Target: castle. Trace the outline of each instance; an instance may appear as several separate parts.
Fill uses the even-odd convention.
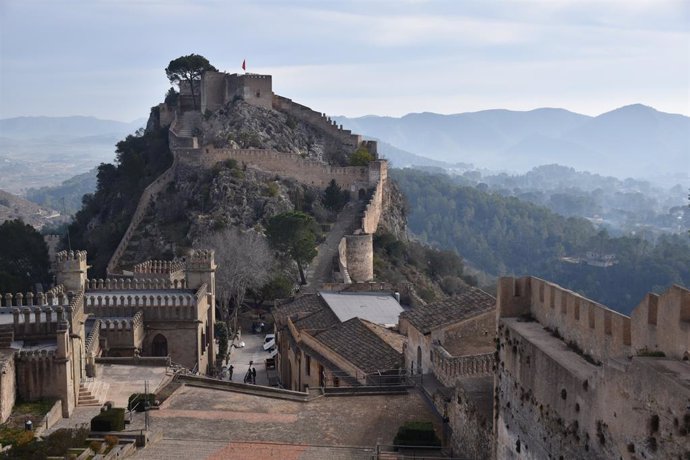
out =
[[[291,178],[309,186],[325,188],[332,179],[342,188],[349,191],[353,197],[362,198],[371,193],[354,231],[341,239],[336,256],[338,270],[333,274],[334,280],[348,283],[373,281],[373,236],[380,222],[387,185],[387,161],[382,159],[374,160],[367,166],[333,166],[314,160],[303,158],[297,154],[265,149],[221,149],[208,145],[201,146],[195,133],[199,129],[203,113],[211,112],[238,98],[254,106],[287,114],[319,130],[323,135],[333,139],[352,152],[363,146],[373,155],[377,155],[376,141],[368,141],[337,124],[327,116],[273,93],[271,76],[251,74],[242,75],[208,71],[204,73],[194,97],[188,84],[181,86],[176,108],[161,103],[154,111],[151,122],[157,126],[169,126],[169,143],[174,159],[172,166],[147,187],[142,196],[129,226],[106,267],[109,274],[117,274],[127,267],[120,267],[120,261],[149,206],[158,194],[174,180],[178,167],[209,168],[218,163],[230,159],[265,172]],[[201,111],[193,110],[200,106]]]
[[[392,394],[404,393],[411,387],[421,388],[443,423],[446,447],[469,458],[527,459],[558,458],[690,458],[690,291],[675,285],[662,295],[649,294],[628,317],[539,278],[501,278],[496,298],[474,287],[453,298],[429,304],[420,303],[403,311],[394,293],[362,293],[358,309],[369,308],[366,314],[347,318],[336,301],[358,297],[353,292],[306,294],[276,308],[277,366],[291,398],[320,387],[324,395],[362,393],[394,383]],[[373,238],[386,207],[387,161],[378,159],[363,167],[338,167],[303,158],[297,154],[261,149],[222,149],[200,144],[194,133],[203,112],[214,111],[237,98],[265,110],[277,110],[310,124],[353,150],[363,145],[375,154],[377,145],[339,127],[326,116],[272,93],[272,76],[207,72],[199,83],[198,101],[183,84],[177,107],[158,106],[154,123],[169,127],[169,143],[174,156],[173,165],[146,188],[123,239],[111,258],[106,279],[89,279],[86,252],[63,251],[55,255],[56,286],[44,293],[0,295],[0,417],[6,420],[17,396],[28,401],[50,396],[61,400],[63,416],[69,416],[77,405],[103,402],[85,386],[104,358],[170,362],[206,374],[216,354],[213,330],[215,319],[215,264],[213,251],[195,250],[183,261],[145,261],[125,268],[119,262],[151,202],[175,179],[179,165],[208,168],[228,158],[272,174],[287,176],[314,187],[325,187],[331,179],[356,196],[371,193],[354,231],[339,240],[333,277],[342,290],[373,286]],[[397,331],[389,319],[379,321],[366,315],[385,311],[398,316]]]
[[[43,294],[5,294],[0,297],[0,351],[2,374],[0,381],[0,416],[3,422],[9,415],[17,397],[28,402],[44,398],[58,398],[62,404],[62,415],[68,418],[76,406],[102,403],[102,395],[92,394],[86,385],[87,379],[95,378],[98,360],[107,357],[124,358],[123,363],[145,361],[176,365],[205,373],[214,362],[215,350],[213,331],[215,320],[215,265],[213,251],[199,250],[192,252],[184,262],[148,261],[137,266],[131,278],[88,279],[87,253],[83,251],[60,251],[55,258],[56,286]]]

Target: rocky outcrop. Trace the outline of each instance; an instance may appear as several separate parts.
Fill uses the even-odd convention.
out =
[[[339,139],[288,114],[251,105],[241,100],[235,100],[217,111],[204,117],[202,128],[201,145],[212,145],[217,148],[254,148],[271,149],[282,152],[299,154],[305,158],[314,159],[337,165],[346,165],[348,157],[352,152],[350,147],[344,146]]]

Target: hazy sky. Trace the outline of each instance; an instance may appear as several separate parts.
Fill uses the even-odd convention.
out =
[[[163,70],[171,59],[190,53],[204,54],[220,70],[237,72],[246,57],[249,72],[272,74],[275,92],[332,115],[395,115],[426,111],[453,113],[493,108],[526,109],[548,106],[594,115],[631,103],[643,103],[664,111],[690,115],[690,1],[630,0],[602,1],[570,0],[517,1],[432,1],[318,0],[310,1],[60,0],[0,0],[0,118],[24,115],[88,115],[125,121],[147,116],[149,107],[161,101],[169,85]]]

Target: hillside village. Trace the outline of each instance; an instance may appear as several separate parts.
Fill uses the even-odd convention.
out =
[[[0,295],[0,417],[7,422],[17,403],[49,399],[56,402],[43,420],[35,420],[36,434],[47,436],[58,428],[76,426],[120,406],[132,409],[130,394],[148,392],[144,415],[129,411],[128,427],[91,430],[90,439],[118,438],[109,454],[139,458],[401,458],[511,459],[574,458],[591,459],[690,458],[690,290],[677,285],[660,295],[648,294],[628,317],[549,282],[533,277],[499,279],[495,297],[457,273],[459,287],[450,294],[409,267],[392,276],[382,268],[396,266],[377,245],[386,234],[390,248],[406,240],[403,198],[388,174],[388,162],[378,154],[377,143],[344,129],[329,117],[273,92],[271,75],[231,74],[207,69],[198,80],[179,82],[180,91],[152,109],[146,132],[165,132],[171,161],[144,189],[115,248],[92,269],[88,251],[63,250],[54,254],[55,285],[44,292]],[[222,247],[206,247],[208,233],[230,229],[262,235],[270,232],[270,219],[299,210],[294,197],[320,196],[334,182],[348,202],[317,224],[324,230],[307,264],[285,258],[283,272],[306,278],[296,291],[274,300],[267,314],[223,310],[223,263],[235,263]],[[249,356],[242,346],[258,340],[260,361],[238,364],[233,356]],[[229,358],[221,354],[222,342],[216,323],[229,325]],[[260,375],[251,383],[241,379],[253,366]],[[208,200],[193,203],[203,185]],[[321,202],[314,197],[310,211],[318,215]],[[236,364],[234,377],[227,374],[230,361]],[[102,225],[95,217],[86,227]]]

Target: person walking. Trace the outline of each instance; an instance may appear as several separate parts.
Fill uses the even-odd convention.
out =
[[[252,376],[252,383],[255,384],[256,384],[256,371],[255,367],[253,367],[251,368]]]
[[[231,381],[233,376],[234,366],[232,365],[230,365],[228,369],[228,373],[229,375],[228,380]]]

